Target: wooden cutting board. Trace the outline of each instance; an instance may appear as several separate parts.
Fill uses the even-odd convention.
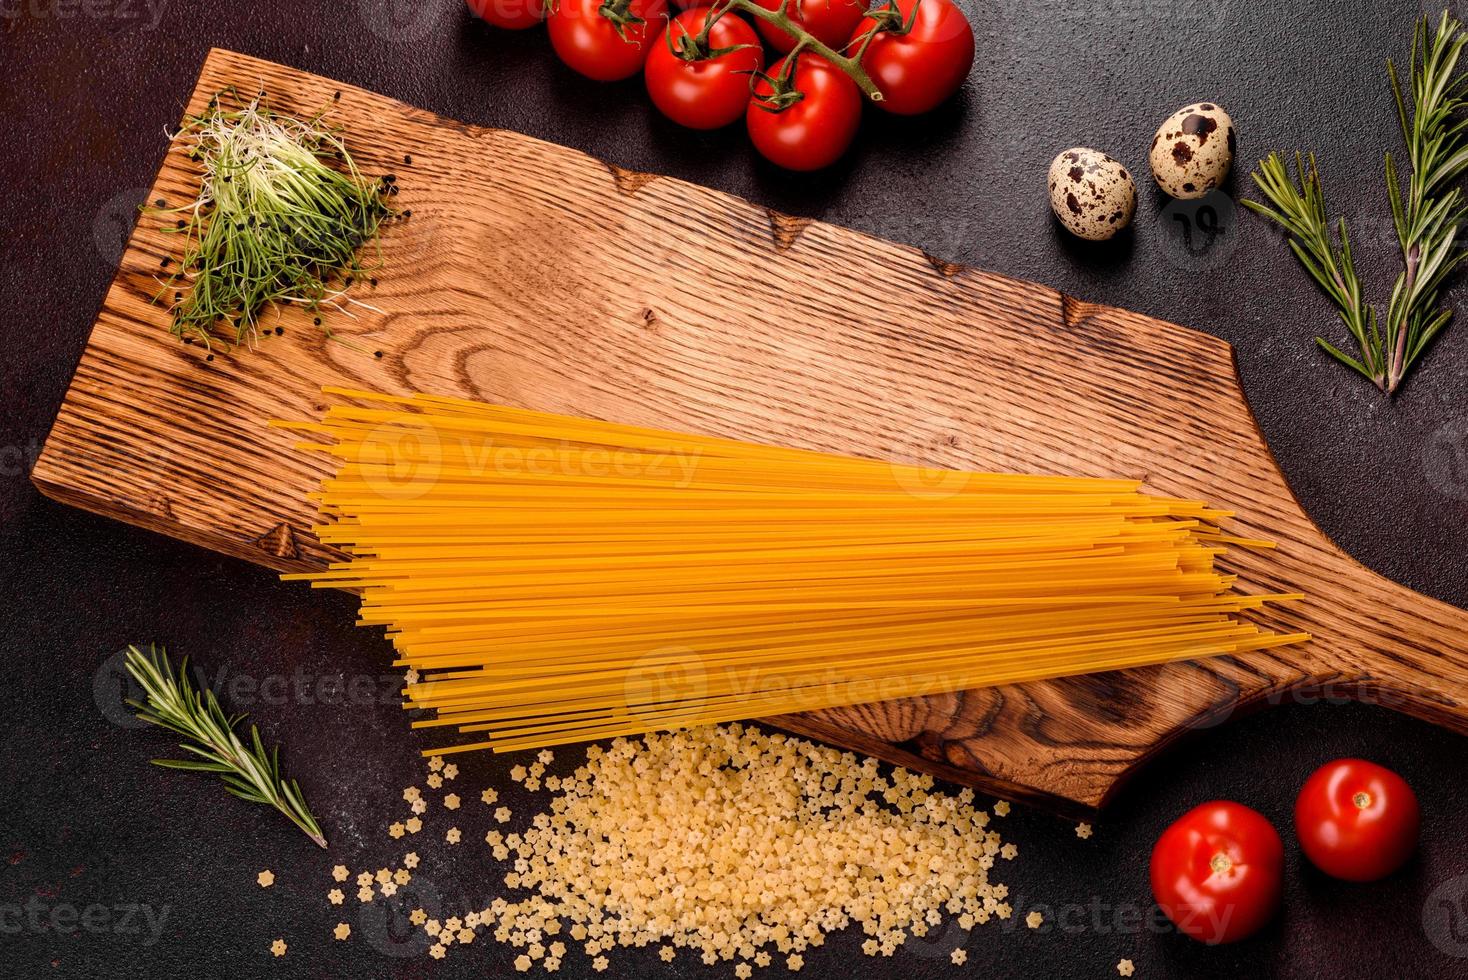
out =
[[[210,53],[188,109],[196,113],[218,89],[264,87],[274,107],[302,114],[330,105],[368,173],[396,173],[411,217],[386,231],[377,285],[359,284],[353,294],[382,312],[332,318],[337,342],[293,312],[257,348],[212,357],[171,337],[157,294],[161,259],[180,247],[153,216],[139,220],[33,478],[48,496],[281,570],[313,568],[334,556],[309,534],[315,511],[306,497],[326,472],[326,460],[294,451],[290,434],[265,429],[267,419],[316,416],[324,384],[459,395],[536,409],[952,468],[1141,478],[1154,492],[1200,498],[1237,511],[1239,533],[1277,539],[1279,550],[1234,556],[1245,591],[1305,591],[1311,598],[1276,611],[1273,626],[1313,632],[1313,644],[1237,657],[774,718],[775,725],[1008,796],[1079,812],[1102,804],[1125,774],[1176,736],[1297,688],[1372,700],[1468,732],[1468,614],[1372,574],[1340,551],[1305,515],[1282,478],[1243,398],[1229,345],[1198,332],[930,257],[911,248],[779,213],[681,180],[630,172],[513,132],[472,127],[283,66],[220,50]],[[197,176],[182,154],[171,151],[148,198],[182,202],[197,192]]]

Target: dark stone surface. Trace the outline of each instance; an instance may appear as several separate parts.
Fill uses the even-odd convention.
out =
[[[1364,265],[1391,269],[1392,240],[1380,180],[1380,148],[1397,144],[1380,64],[1403,51],[1414,4],[1328,0],[1306,6],[1229,0],[965,1],[979,32],[979,62],[960,100],[929,117],[903,121],[869,114],[856,152],[829,173],[793,178],[756,161],[739,131],[695,136],[657,119],[636,82],[597,87],[556,66],[542,32],[499,35],[467,20],[457,0],[242,3],[126,0],[0,0],[0,559],[0,654],[11,671],[0,741],[0,976],[503,976],[512,956],[484,939],[441,963],[391,955],[379,903],[334,909],[324,902],[330,864],[378,868],[407,849],[383,835],[381,814],[396,812],[423,739],[406,736],[381,638],[352,628],[351,601],[278,583],[270,573],[45,501],[25,481],[109,281],[129,209],[140,199],[209,45],[222,45],[306,68],[446,114],[575,146],[624,167],[676,174],[774,206],[915,244],[929,251],[1208,330],[1235,342],[1249,399],[1296,492],[1318,522],[1360,560],[1402,582],[1460,605],[1468,602],[1468,325],[1457,325],[1391,403],[1315,351],[1311,335],[1338,332],[1326,307],[1261,223],[1221,208],[1225,238],[1201,256],[1186,252],[1179,223],[1147,182],[1133,235],[1103,248],[1080,245],[1059,232],[1046,211],[1042,176],[1052,153],[1073,143],[1102,147],[1142,173],[1152,129],[1176,107],[1201,98],[1221,101],[1238,121],[1242,160],[1296,145],[1320,152],[1333,205],[1354,218]],[[1202,733],[1149,766],[1084,842],[1047,814],[1019,810],[1001,822],[1022,853],[999,871],[1020,910],[1047,905],[1062,929],[978,928],[967,941],[968,967],[947,963],[959,934],[910,945],[889,961],[861,958],[851,934],[809,954],[804,976],[1111,976],[1120,957],[1134,959],[1138,976],[1446,977],[1468,975],[1468,855],[1462,811],[1465,740],[1373,707],[1292,704]],[[113,652],[131,642],[156,641],[196,658],[286,751],[334,844],[324,855],[275,815],[228,799],[213,782],[148,767],[169,746],[162,734],[119,726]],[[1165,824],[1192,805],[1220,795],[1258,807],[1283,830],[1289,850],[1285,914],[1264,936],[1214,950],[1145,927],[1147,850]],[[1403,872],[1376,886],[1339,885],[1303,866],[1289,829],[1293,794],[1313,766],[1348,753],[1396,767],[1420,792],[1425,815],[1421,852]],[[504,782],[505,762],[477,755],[463,761],[465,845],[442,844],[443,810],[412,846],[426,857],[417,881],[449,900],[481,901],[496,892],[484,854],[478,788]],[[614,958],[613,976],[703,976],[686,957],[667,967],[644,951]],[[167,913],[155,938],[134,906]],[[353,940],[334,944],[328,932],[339,919],[353,923]],[[588,961],[574,954],[560,974],[591,977]],[[333,677],[358,685],[345,699],[328,696]],[[292,947],[283,961],[266,951],[277,935]],[[253,882],[267,865],[278,875],[270,891]],[[529,804],[506,792],[520,819]]]

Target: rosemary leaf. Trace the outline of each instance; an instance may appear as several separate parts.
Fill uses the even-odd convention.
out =
[[[1458,116],[1468,93],[1468,75],[1456,73],[1468,37],[1461,24],[1445,10],[1434,34],[1424,17],[1414,28],[1409,85],[1402,85],[1394,62],[1386,66],[1406,150],[1406,179],[1392,153],[1385,153],[1385,183],[1402,261],[1383,318],[1362,298],[1344,218],[1336,226],[1340,245],[1335,244],[1316,160],[1296,154],[1295,175],[1277,152],[1262,161],[1251,177],[1268,204],[1247,200],[1242,203],[1285,230],[1293,254],[1334,304],[1360,355],[1353,358],[1319,336],[1316,342],[1335,359],[1363,375],[1388,394],[1396,392],[1416,360],[1451,321],[1452,310],[1441,307],[1441,287],[1468,255],[1458,244],[1459,231],[1468,213],[1461,190],[1449,186],[1468,172],[1468,120]]]
[[[277,748],[267,754],[256,727],[250,726],[251,749],[246,747],[234,729],[245,715],[227,716],[212,691],[195,687],[189,678],[186,658],[176,672],[165,652],[150,646],[147,654],[130,645],[126,662],[127,670],[145,691],[144,701],[128,701],[140,719],[172,731],[187,740],[179,747],[197,759],[154,759],[152,763],[169,769],[220,774],[227,791],[247,801],[273,806],[294,823],[321,847],[327,846],[323,833],[306,805],[297,783],[281,778]]]

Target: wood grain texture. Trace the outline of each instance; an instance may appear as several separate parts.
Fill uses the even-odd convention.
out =
[[[630,172],[518,134],[463,125],[358,89],[230,52],[211,52],[188,109],[196,111],[223,86],[264,86],[276,108],[305,113],[331,103],[366,171],[398,173],[408,218],[386,232],[377,286],[358,284],[353,295],[382,311],[333,318],[336,341],[293,312],[255,349],[214,356],[169,336],[166,311],[153,304],[161,259],[179,246],[146,215],[137,226],[33,478],[52,497],[284,571],[316,567],[334,555],[308,532],[315,515],[306,495],[326,473],[326,460],[293,451],[289,434],[263,428],[266,419],[316,416],[323,383],[458,395],[549,411],[931,465],[939,486],[947,468],[1141,478],[1156,493],[1200,497],[1238,512],[1237,531],[1280,541],[1278,551],[1233,555],[1245,591],[1306,591],[1309,600],[1274,611],[1271,625],[1315,633],[1313,644],[1248,655],[781,717],[774,724],[965,783],[1074,811],[1100,806],[1125,774],[1176,736],[1300,689],[1368,699],[1468,732],[1468,613],[1409,591],[1354,563],[1315,527],[1291,495],[1245,403],[1228,344],[1201,333],[933,258],[906,247],[771,210],[678,180]],[[181,154],[170,152],[149,197],[180,201],[195,193],[198,178]]]

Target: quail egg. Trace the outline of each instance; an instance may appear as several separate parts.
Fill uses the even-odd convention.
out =
[[[1149,162],[1157,183],[1165,193],[1174,198],[1189,199],[1202,197],[1222,184],[1231,169],[1236,145],[1235,129],[1231,118],[1223,108],[1214,103],[1202,102],[1184,107],[1168,118],[1157,131],[1150,150]]]
[[[1049,197],[1052,209],[1063,226],[1079,238],[1096,241],[1109,239],[1127,226],[1133,218],[1136,201],[1136,187],[1132,176],[1122,164],[1098,150],[1075,146],[1058,154],[1050,166],[1048,178]]]

